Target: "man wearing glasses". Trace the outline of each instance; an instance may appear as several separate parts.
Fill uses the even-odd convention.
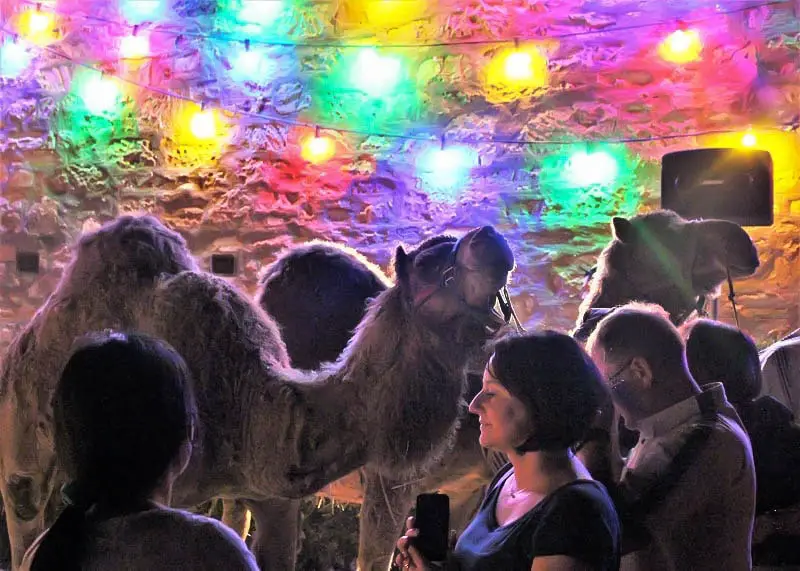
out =
[[[623,522],[625,536],[631,540],[630,553],[623,558],[622,570],[651,571],[689,569],[694,571],[715,570],[738,571],[751,569],[750,548],[755,499],[755,475],[750,443],[737,414],[728,401],[721,383],[698,387],[687,366],[683,339],[660,307],[641,304],[630,304],[616,309],[601,320],[585,346],[608,383],[614,404],[628,428],[639,431],[639,440],[619,471],[612,468],[611,473],[621,475],[618,482],[605,482],[615,500]],[[609,463],[624,461],[612,452]],[[608,419],[609,438],[614,439]]]

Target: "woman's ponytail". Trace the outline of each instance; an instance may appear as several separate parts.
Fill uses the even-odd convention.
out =
[[[87,514],[93,503],[86,494],[81,493],[80,488],[74,481],[62,487],[62,497],[66,505],[55,521],[42,538],[34,554],[30,566],[30,571],[81,571],[90,533],[90,526],[89,519]]]

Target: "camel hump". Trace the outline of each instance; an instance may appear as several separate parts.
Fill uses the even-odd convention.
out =
[[[265,268],[261,276],[260,283],[262,290],[268,286],[276,287],[283,281],[290,280],[294,283],[302,278],[319,287],[329,286],[325,290],[341,285],[356,286],[360,290],[367,290],[375,294],[391,287],[391,281],[380,268],[354,249],[344,245],[321,241],[314,241],[307,244],[296,246],[282,252],[274,262]]]
[[[176,338],[195,347],[218,343],[230,344],[206,348],[215,353],[214,358],[225,357],[219,353],[224,350],[228,360],[234,359],[233,353],[243,351],[272,356],[282,367],[288,360],[284,347],[276,324],[257,304],[235,286],[224,279],[205,272],[186,271],[164,279],[159,285],[155,293],[155,318],[172,332],[169,338]],[[235,368],[235,361],[230,367]]]
[[[117,288],[137,286],[146,283],[151,283],[163,274],[173,275],[186,270],[198,270],[197,263],[188,248],[184,238],[151,215],[125,215],[105,224],[96,230],[82,235],[75,246],[72,260],[65,271],[60,284],[69,284],[73,290],[80,284],[91,282],[106,283]]]
[[[237,402],[240,398],[246,400],[251,391],[263,390],[266,380],[263,376],[264,369],[288,366],[289,360],[277,326],[250,298],[222,278],[203,272],[183,272],[161,281],[156,289],[149,324],[144,324],[145,330],[150,330],[173,345],[190,365],[200,400],[206,397],[219,406],[229,406],[231,410],[242,410],[248,406],[248,402]],[[246,386],[251,381],[254,386]]]
[[[391,286],[390,280],[379,268],[353,249],[336,244],[318,241],[288,249],[266,268],[262,275],[257,299],[261,307],[277,321],[281,329],[293,366],[303,369],[316,369],[323,362],[336,360],[344,349],[364,315],[369,302]]]

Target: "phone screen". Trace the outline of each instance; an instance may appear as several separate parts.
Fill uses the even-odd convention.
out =
[[[415,526],[419,531],[419,536],[413,539],[413,544],[427,560],[435,562],[447,560],[449,537],[449,517],[450,513],[449,498],[446,494],[435,494],[421,494],[417,496],[415,514]]]

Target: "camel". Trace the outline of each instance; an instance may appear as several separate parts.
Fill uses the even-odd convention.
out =
[[[377,267],[351,248],[324,242],[313,242],[281,254],[263,273],[257,298],[260,304],[280,326],[293,366],[313,368],[328,360],[334,360],[348,343],[370,300],[391,285],[391,280]],[[459,531],[466,526],[480,502],[485,485],[490,482],[496,470],[503,462],[498,456],[482,450],[478,443],[479,429],[476,419],[468,415],[459,427],[455,446],[424,478],[411,481],[381,475],[373,469],[365,468],[333,483],[318,494],[341,502],[361,505],[358,566],[359,570],[386,569],[397,538],[409,509],[418,493],[435,490],[448,494],[451,499],[451,523]],[[471,361],[470,385],[465,402],[478,392],[487,354],[480,350]],[[285,510],[299,513],[299,502],[285,499]],[[237,513],[228,504],[229,514]],[[239,515],[238,521],[247,521]]]
[[[259,524],[279,512],[284,498],[301,499],[364,465],[381,474],[410,479],[419,478],[451,448],[463,411],[467,359],[481,349],[489,331],[503,323],[493,311],[494,299],[506,282],[515,262],[507,242],[490,226],[474,229],[457,241],[443,237],[430,239],[409,252],[399,245],[393,258],[397,281],[371,304],[346,350],[337,361],[312,372],[293,369],[276,323],[258,305],[225,280],[199,270],[182,237],[151,216],[123,216],[81,237],[55,291],[10,345],[0,368],[0,490],[5,508],[12,551],[12,569],[17,569],[26,548],[52,521],[60,505],[59,485],[64,481],[53,450],[50,396],[75,339],[86,332],[110,328],[142,331],[167,340],[183,356],[191,369],[199,412],[197,446],[186,472],[177,480],[173,492],[173,505],[193,507],[215,497],[243,500],[257,522],[252,548],[263,569],[292,569],[295,560],[269,561],[260,555],[262,546],[288,544],[297,536],[296,520],[287,519],[277,535],[265,537]]]
[[[683,323],[691,316],[703,311],[705,301],[718,295],[720,287],[728,278],[735,279],[752,275],[760,265],[754,243],[745,230],[736,224],[721,220],[686,220],[670,210],[659,210],[630,218],[614,217],[611,222],[612,238],[599,255],[597,266],[592,272],[588,293],[580,305],[575,332],[580,337],[586,337],[596,321],[611,309],[631,301],[651,302],[662,306],[676,325]]]
[[[615,218],[612,223],[613,238],[600,255],[598,271],[594,272],[589,294],[579,310],[583,317],[600,316],[592,312],[597,303],[613,306],[633,300],[649,300],[672,307],[677,320],[684,320],[697,306],[696,297],[712,295],[726,277],[725,265],[730,265],[733,276],[749,275],[759,265],[752,241],[740,227],[723,221],[686,221],[668,210],[635,216],[630,220]],[[299,341],[289,348],[291,358],[311,365],[318,359],[329,359],[345,346],[349,332],[358,320],[356,313],[375,292],[369,288],[386,281],[384,276],[352,250],[319,243],[280,257],[265,271],[258,296],[260,305],[279,322],[286,338],[295,338]],[[450,495],[453,502],[453,527],[459,531],[469,522],[482,497],[483,488],[491,479],[497,467],[484,454],[477,442],[479,429],[471,417],[462,424],[455,447],[439,466],[420,482],[406,483],[373,477],[366,469],[336,482],[320,493],[348,503],[361,504],[358,569],[365,571],[386,568],[406,512],[396,508],[409,508],[416,493],[437,489]],[[686,283],[664,279],[664,269],[648,267],[658,261],[648,251],[652,246],[642,242],[653,238],[661,242],[662,258],[676,268],[676,275],[687,276]],[[629,274],[632,268],[645,268],[644,276],[662,280],[655,296],[645,281]],[[320,298],[316,290],[320,282],[324,284],[325,298]],[[479,390],[481,376],[475,375],[473,393]],[[592,463],[591,448],[584,451],[585,461]],[[480,355],[477,371],[482,370],[485,357]],[[685,299],[676,292],[691,292]],[[308,327],[309,323],[320,324],[318,328]],[[331,334],[334,321],[338,328]]]

